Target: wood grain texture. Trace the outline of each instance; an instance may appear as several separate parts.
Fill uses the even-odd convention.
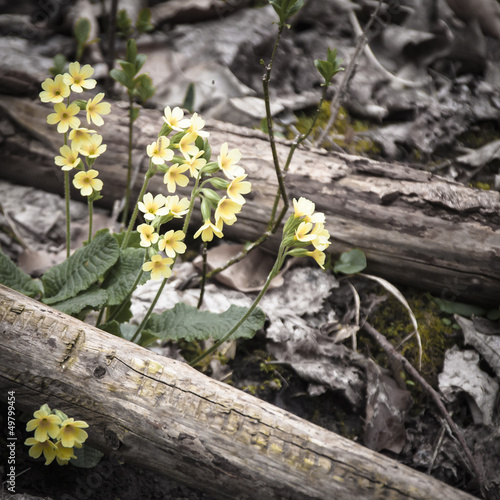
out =
[[[379,162],[359,157],[314,150],[297,149],[286,181],[290,198],[306,196],[316,203],[317,210],[325,212],[333,243],[330,250],[336,254],[356,247],[362,249],[368,257],[369,271],[398,284],[407,284],[427,289],[442,298],[464,302],[471,301],[486,305],[498,305],[496,293],[500,288],[500,193],[469,188],[405,165]],[[0,127],[3,159],[0,176],[15,183],[33,185],[49,191],[62,193],[62,174],[53,159],[62,143],[62,137],[46,124],[46,117],[52,108],[26,99],[0,97],[0,121],[10,121],[10,127]],[[219,122],[209,121],[206,128],[211,133],[210,142],[215,160],[222,142],[240,149],[244,166],[253,185],[253,189],[235,225],[225,228],[225,235],[237,241],[252,240],[263,234],[277,187],[271,153],[266,136],[260,132]],[[113,103],[112,112],[101,131],[108,149],[95,165],[104,184],[102,205],[109,207],[124,195],[127,158],[127,111],[124,103]],[[161,111],[145,108],[136,123],[134,141],[133,162],[139,171],[135,192],[136,197],[148,163],[145,146],[154,140],[163,122]],[[150,192],[168,194],[161,175],[157,175],[150,182]],[[283,165],[288,153],[288,144],[280,141],[277,150]],[[200,213],[195,211],[192,223],[195,230],[200,224]],[[278,242],[277,237],[267,243],[268,249],[276,249]],[[80,193],[74,192],[73,196],[78,199]]]
[[[6,401],[8,391],[15,390],[17,408],[31,412],[45,403],[89,424],[89,444],[108,452],[116,459],[139,465],[210,493],[221,499],[349,499],[417,499],[464,500],[472,497],[374,452],[227,385],[209,378],[184,364],[161,356],[74,319],[0,285],[0,393]]]

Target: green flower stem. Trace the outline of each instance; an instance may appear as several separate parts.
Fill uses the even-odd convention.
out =
[[[161,294],[163,290],[169,279],[165,277],[157,292],[153,301],[136,331],[131,339],[132,342],[135,342],[143,330],[152,313]],[[190,205],[184,222],[183,229],[184,234],[186,234],[190,221],[199,184],[202,173],[201,174],[201,170],[196,178],[195,185],[191,193]],[[174,258],[174,262],[172,263],[172,267],[174,266],[178,256],[178,253]]]
[[[131,184],[132,172],[132,151],[133,129],[133,99],[131,95],[129,95],[129,124],[128,147],[128,156],[127,177],[126,192],[125,197],[125,201],[123,210],[122,221],[123,226],[125,226],[127,222],[129,208],[132,188]]]
[[[93,217],[93,200],[92,202],[90,195],[88,198],[89,218],[89,228],[88,239],[88,243],[90,243],[92,239],[92,235]]]
[[[276,149],[270,104],[269,89],[269,83],[274,59],[284,27],[285,26],[279,26],[277,36],[269,64],[266,67],[266,72],[263,78],[263,86],[267,123],[268,134],[276,173],[278,181],[279,187],[272,210],[270,220],[268,224],[268,231],[273,228],[278,204],[280,197],[283,197],[283,202],[287,205],[287,200],[284,182],[284,178],[282,174]]]
[[[64,171],[64,190],[65,194],[66,216],[66,257],[69,258],[70,256],[70,247],[71,243],[70,226],[71,222],[70,215],[70,178],[69,171]]]
[[[136,203],[123,241],[121,247],[122,249],[126,248],[131,233],[134,227],[135,222],[138,214],[138,203]],[[142,200],[146,191],[150,178],[155,174],[156,168],[150,159],[149,168],[145,175],[144,182],[138,197],[138,202]]]
[[[273,268],[269,274],[262,289],[248,310],[235,326],[218,341],[203,353],[188,364],[191,366],[195,366],[201,362],[205,358],[211,354],[216,350],[233,335],[236,330],[243,324],[255,309],[266,292],[272,280],[278,273],[282,266],[287,248],[281,247],[279,253]]]
[[[199,310],[203,303],[203,299],[205,290],[206,279],[207,275],[207,242],[204,242],[203,247],[202,258],[203,256],[203,261],[202,276],[200,288],[200,294],[197,306],[197,310],[198,308]]]

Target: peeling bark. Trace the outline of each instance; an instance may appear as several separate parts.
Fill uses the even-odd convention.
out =
[[[188,485],[227,499],[343,499],[355,497],[361,499],[417,499],[464,500],[474,497],[455,489],[227,385],[209,378],[183,363],[159,355],[86,324],[0,285],[0,393],[6,401],[8,391],[16,391],[16,407],[31,412],[46,403],[89,423],[89,444],[111,454],[112,458],[153,470]]]
[[[333,243],[330,248],[335,254],[357,247],[366,253],[370,271],[393,282],[426,289],[445,299],[463,302],[471,301],[486,305],[498,305],[496,293],[500,288],[500,192],[472,189],[405,165],[380,162],[354,156],[300,148],[296,151],[287,179],[289,198],[306,196],[316,203],[317,210],[325,212]],[[62,193],[62,174],[53,159],[62,143],[62,138],[45,120],[51,108],[26,99],[0,97],[0,122],[10,121],[9,126],[0,127],[3,159],[0,176],[15,183],[32,185],[49,191]],[[242,153],[242,161],[254,188],[235,225],[224,228],[227,237],[240,241],[256,240],[265,230],[277,186],[268,138],[258,131],[209,120],[206,128],[211,134],[210,141],[215,159],[222,142],[229,142],[229,148],[238,147]],[[102,132],[108,150],[94,165],[104,183],[102,205],[111,208],[115,199],[122,199],[125,189],[127,154],[127,112],[125,103],[114,103]],[[145,146],[155,140],[163,122],[159,110],[143,109],[135,125],[133,164],[140,170],[134,192],[136,197],[148,162]],[[168,194],[159,174],[150,181],[149,192]],[[278,154],[283,166],[288,152],[288,144],[283,141],[277,144]],[[277,236],[266,245],[272,250],[277,248],[279,241]],[[199,212],[195,211],[193,219],[194,227],[201,223]],[[180,189],[180,193],[187,195],[189,191]],[[78,199],[80,194],[74,191],[73,196]]]

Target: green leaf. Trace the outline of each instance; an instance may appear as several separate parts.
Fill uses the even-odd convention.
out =
[[[130,116],[133,123],[138,117],[140,112],[140,108],[138,107],[132,107],[132,108],[130,111]]]
[[[79,468],[92,468],[98,465],[105,454],[89,446],[84,443],[81,448],[73,448],[73,453],[77,458],[71,460],[71,464]]]
[[[144,54],[138,54],[137,56],[134,64],[135,68],[135,74],[137,74],[141,69],[145,63],[147,58],[148,57]]]
[[[75,316],[84,311],[93,310],[97,310],[101,308],[105,305],[108,298],[108,295],[106,291],[96,287],[90,289],[82,292],[76,296],[60,302],[52,304],[52,307],[66,314]]]
[[[132,82],[137,72],[136,72],[134,63],[127,61],[122,60],[118,60],[119,63],[129,82]]]
[[[132,231],[128,240],[127,247],[128,248],[144,248],[140,246],[140,234],[136,231]],[[120,248],[122,244],[126,234],[125,230],[119,233],[113,233],[113,236],[116,240]]]
[[[107,305],[112,306],[120,304],[126,297],[133,285],[141,269],[144,262],[145,253],[145,249],[141,248],[127,248],[120,251],[120,255],[118,260],[115,265],[111,268],[101,287],[108,292],[108,298]],[[144,284],[147,280],[143,272],[143,277],[139,284]]]
[[[190,82],[187,89],[184,99],[184,101],[181,107],[187,110],[191,113],[193,113],[194,109],[195,95],[195,84],[192,82]]]
[[[139,98],[141,102],[144,102],[155,94],[156,90],[154,86],[151,78],[146,74],[142,74],[134,80],[135,88],[135,95]]]
[[[90,21],[86,18],[81,18],[77,20],[77,21],[74,27],[73,32],[76,39],[79,44],[84,44],[88,39],[90,34],[91,26]]]
[[[19,268],[15,264],[8,256],[3,253],[0,248],[0,283],[25,295],[30,297],[34,297],[39,294],[41,294],[41,289],[40,282],[33,279]]]
[[[122,9],[123,10],[118,11],[116,20],[117,26],[117,33],[122,37],[126,39],[130,36],[133,31],[132,26],[132,22],[126,10]]]
[[[168,310],[161,314],[153,314],[146,325],[146,329],[148,333],[162,339],[204,340],[210,338],[216,340],[220,339],[239,322],[248,309],[233,305],[225,312],[218,314],[199,310],[195,307],[178,302],[173,309]],[[231,337],[231,339],[244,338],[252,338],[258,330],[263,327],[265,320],[265,314],[258,307]]]
[[[114,320],[113,321],[107,322],[100,325],[99,326],[100,329],[118,337],[123,338],[120,328],[120,324],[118,321]]]
[[[132,88],[133,82],[132,84],[132,80],[128,78],[124,71],[116,69],[112,69],[110,72],[110,76],[116,81],[127,88]]]
[[[136,29],[141,33],[145,33],[153,30],[154,26],[150,22],[151,16],[151,12],[149,8],[144,8],[139,12],[136,24]]]
[[[42,278],[45,291],[44,303],[53,304],[76,296],[80,291],[85,290],[103,276],[105,272],[115,264],[119,257],[119,247],[116,239],[105,229],[97,232],[92,241],[86,246],[77,250],[65,261],[46,272]]]
[[[126,56],[126,60],[131,63],[134,64],[137,56],[138,51],[137,50],[137,45],[135,40],[130,38],[127,42]]]
[[[55,66],[50,67],[49,70],[52,76],[55,76],[59,74],[64,74],[67,63],[66,57],[62,54],[58,54],[53,57],[54,65]]]
[[[438,305],[441,311],[450,314],[457,314],[461,316],[468,317],[473,316],[471,315],[482,316],[486,314],[486,310],[479,306],[453,301],[451,301],[433,297],[434,302]]]
[[[86,110],[87,105],[87,101],[85,100],[80,99],[76,99],[73,101],[72,102],[78,105],[81,110]]]
[[[339,260],[335,264],[334,268],[334,272],[341,272],[345,274],[353,274],[357,273],[361,271],[365,268],[367,264],[365,255],[362,250],[356,249],[346,252],[342,253]]]

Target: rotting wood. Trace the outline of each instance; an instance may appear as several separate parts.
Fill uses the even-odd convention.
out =
[[[443,299],[464,302],[470,301],[486,305],[498,305],[496,293],[500,287],[500,193],[469,188],[408,166],[374,161],[359,157],[298,148],[294,157],[287,180],[289,198],[305,196],[315,202],[318,210],[325,212],[333,243],[330,248],[335,254],[359,247],[368,255],[369,271],[398,284],[405,284],[427,289]],[[16,127],[2,127],[3,133],[1,177],[14,183],[28,184],[53,192],[62,192],[62,174],[53,159],[62,143],[62,137],[45,121],[51,107],[26,99],[0,96],[0,120],[11,122]],[[227,141],[230,148],[239,148],[243,157],[242,162],[254,187],[235,225],[225,227],[225,235],[239,241],[250,241],[260,236],[265,230],[277,186],[271,154],[266,136],[262,132],[208,120],[207,127],[211,134],[210,143],[216,160],[220,144]],[[127,112],[125,103],[114,103],[101,132],[109,150],[94,164],[104,184],[102,205],[111,208],[115,200],[122,198],[125,190],[127,155]],[[133,163],[141,170],[134,191],[137,196],[148,162],[145,146],[155,140],[163,122],[161,111],[144,108],[134,126],[138,132],[134,140]],[[149,190],[154,193],[168,194],[160,174],[151,179]],[[289,147],[282,141],[277,144],[279,157],[284,164]],[[276,248],[279,241],[277,237],[266,243],[269,249]],[[192,224],[200,225],[200,212],[195,211]],[[179,189],[180,194],[188,194],[187,189]],[[73,195],[77,200],[80,196],[77,191]]]
[[[139,465],[210,493],[221,499],[346,499],[354,497],[361,499],[416,499],[465,500],[473,497],[284,411],[241,391],[203,375],[185,364],[164,357],[88,325],[0,285],[0,389],[4,401],[9,391],[15,391],[17,408],[31,412],[46,403],[90,424],[88,443],[109,453],[113,459]]]

